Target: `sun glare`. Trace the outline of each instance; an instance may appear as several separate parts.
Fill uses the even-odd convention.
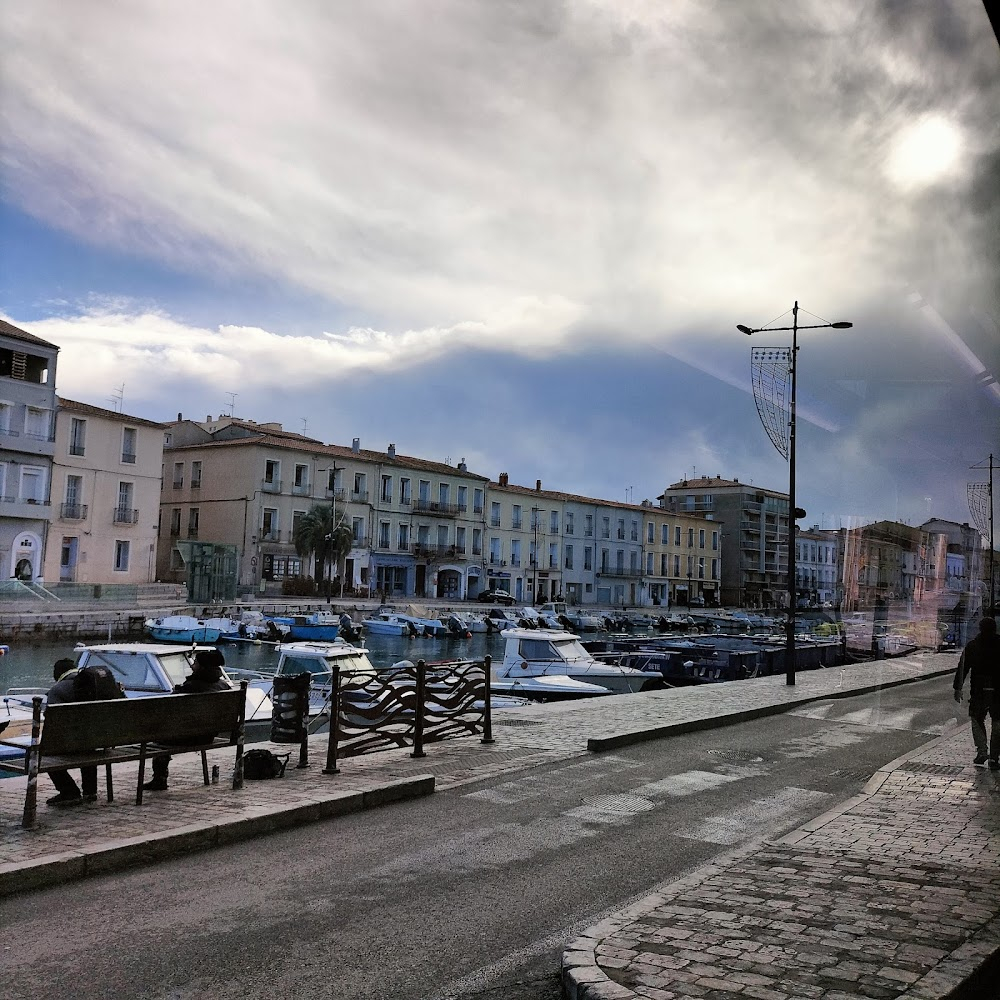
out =
[[[937,116],[929,116],[906,126],[897,133],[892,143],[885,169],[890,180],[899,187],[907,189],[926,187],[945,179],[954,173],[959,162],[962,143],[959,129],[948,120]]]

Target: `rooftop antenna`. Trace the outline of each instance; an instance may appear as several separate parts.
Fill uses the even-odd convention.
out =
[[[229,398],[228,406],[229,410],[228,416],[231,418],[234,416],[235,404],[235,400],[238,394],[239,393],[233,392],[227,392],[226,394]]]
[[[307,430],[308,422],[307,418],[303,417],[299,419],[302,421],[302,435],[307,437]]]
[[[121,386],[114,390],[108,399],[111,403],[115,412],[121,412],[123,403],[124,391],[124,382]]]

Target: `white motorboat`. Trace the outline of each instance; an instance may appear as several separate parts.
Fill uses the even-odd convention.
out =
[[[367,633],[398,636],[416,636],[422,634],[422,629],[418,630],[418,626],[409,620],[405,620],[395,613],[383,612],[361,620]]]
[[[510,628],[504,631],[505,649],[503,661],[496,672],[497,682],[523,681],[527,678],[553,678],[598,686],[611,693],[630,693],[662,687],[662,676],[599,660],[585,649],[576,635],[564,630]],[[521,686],[514,693],[522,694],[527,692]]]

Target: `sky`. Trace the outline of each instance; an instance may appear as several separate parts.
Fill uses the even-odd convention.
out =
[[[158,421],[232,413],[321,439],[467,465],[492,479],[638,503],[684,477],[718,475],[786,492],[789,465],[765,434],[751,389],[751,346],[791,346],[790,331],[743,336],[735,327],[791,326],[795,301],[802,326],[848,320],[854,327],[798,332],[796,489],[808,525],[845,526],[887,518],[917,525],[931,516],[971,523],[967,484],[987,481],[989,456],[1000,463],[1000,50],[981,0],[562,0],[370,0],[364,4],[236,0],[73,4],[35,0],[0,15],[0,316],[60,347],[56,389],[63,396]]]

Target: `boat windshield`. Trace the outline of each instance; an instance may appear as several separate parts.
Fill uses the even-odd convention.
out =
[[[120,650],[84,650],[77,662],[81,665],[105,665],[127,691],[170,691],[174,685],[182,683],[189,674],[191,660],[187,651],[179,649],[175,652],[165,653],[156,657],[143,653]],[[167,680],[156,670],[155,663],[158,659]]]
[[[519,648],[522,656],[529,660],[561,660],[566,661],[582,659],[587,660],[592,659],[580,642],[574,638],[552,640],[528,639],[520,640]]]
[[[332,674],[333,667],[338,665],[342,673],[374,673],[373,668],[366,655],[360,653],[333,657],[288,655],[283,658],[277,673],[284,675],[297,674],[306,672],[315,676]]]

